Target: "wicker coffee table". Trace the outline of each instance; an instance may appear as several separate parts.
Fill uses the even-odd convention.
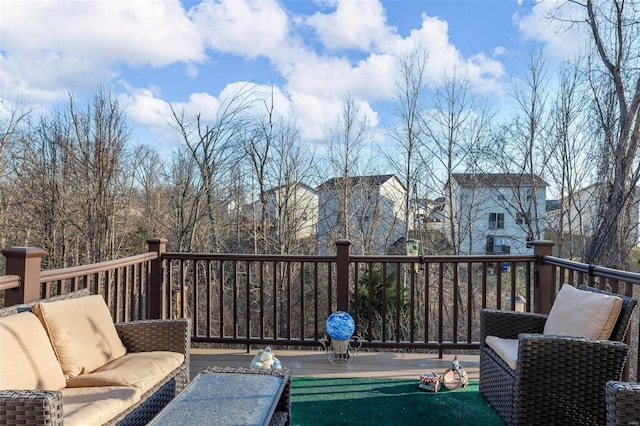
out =
[[[290,425],[290,391],[291,377],[287,370],[263,370],[244,368],[231,368],[209,367],[201,373],[189,384],[187,388],[156,416],[149,425],[167,425]]]

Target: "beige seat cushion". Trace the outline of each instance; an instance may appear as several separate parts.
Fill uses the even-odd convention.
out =
[[[506,339],[493,336],[487,336],[485,340],[486,345],[495,351],[498,356],[508,364],[511,369],[515,370],[517,369],[518,347],[519,344],[518,339]]]
[[[154,352],[129,353],[124,356],[113,361],[91,373],[79,375],[67,381],[67,386],[72,387],[107,386],[131,386],[137,388],[144,394],[184,362],[184,355],[179,353],[160,351]]]
[[[0,389],[19,389],[32,390],[36,389],[49,390],[58,390],[66,386],[62,370],[55,355],[48,337],[42,325],[36,316],[29,311],[0,318]]]
[[[118,335],[109,311],[101,295],[90,296],[36,304],[33,308],[34,313],[39,317],[49,336],[64,373],[67,378],[73,377],[79,374],[90,372],[125,354],[126,350]]]
[[[64,422],[64,426],[88,426],[101,425],[109,421],[140,400],[141,396],[141,391],[135,388],[121,387],[107,387],[77,388],[66,388],[61,390],[63,402]]]
[[[547,335],[559,335],[577,337],[582,337],[605,340],[609,338],[619,316],[624,301],[619,297],[576,289],[572,285],[564,284],[558,293],[546,321],[543,333]]]

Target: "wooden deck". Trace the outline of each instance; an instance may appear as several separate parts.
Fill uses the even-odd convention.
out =
[[[291,371],[294,376],[330,377],[358,377],[418,379],[421,372],[430,371],[441,374],[451,366],[455,354],[446,354],[442,360],[435,354],[398,353],[392,352],[358,352],[349,364],[345,366],[337,366],[329,363],[326,352],[318,350],[274,350],[275,354],[285,367]],[[195,377],[198,373],[208,366],[249,367],[253,357],[259,348],[252,349],[249,354],[243,349],[207,349],[191,348],[191,378]],[[472,381],[477,381],[479,374],[479,355],[458,355],[458,359]]]

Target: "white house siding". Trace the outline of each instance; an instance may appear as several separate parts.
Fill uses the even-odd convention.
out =
[[[598,186],[594,184],[576,192],[571,198],[566,197],[559,202],[563,212],[562,223],[560,223],[560,218],[561,208],[547,213],[548,221],[550,229],[557,232],[569,233],[573,235],[592,236],[597,226],[597,216],[599,213],[600,201],[598,197]],[[631,214],[631,228],[629,238],[629,242],[635,246],[640,246],[639,236],[640,218],[639,199],[640,191],[636,190],[635,202]]]
[[[345,235],[338,230],[339,208],[338,203],[342,196],[342,192],[326,184],[321,185],[318,189],[318,253],[322,255],[334,252],[335,240],[343,238],[349,238],[352,244],[351,249],[353,254],[384,254],[391,245],[404,235],[404,217],[406,190],[400,181],[394,176],[378,177],[359,177],[351,178],[355,185],[350,188],[349,201],[347,208],[349,217],[348,223],[349,229],[349,235]]]
[[[281,212],[286,207],[289,211],[289,220],[296,230],[296,238],[301,239],[314,236],[316,233],[316,227],[318,215],[318,196],[315,190],[303,184],[293,184],[289,188],[283,187],[276,188],[269,191],[268,202],[266,210],[268,218],[272,221],[281,220]]]
[[[508,247],[509,254],[530,254],[533,249],[527,247],[528,229],[526,225],[517,224],[517,210],[509,206],[518,204],[510,201],[515,198],[515,191],[522,191],[521,196],[532,190],[532,186],[525,185],[501,187],[484,185],[472,187],[464,186],[454,183],[452,205],[454,225],[460,244],[460,254],[482,255],[502,252],[502,247]],[[538,220],[538,226],[542,234],[545,228],[545,186],[537,187],[535,205],[538,212],[531,212],[530,220]],[[501,228],[491,228],[489,218],[491,213],[502,216],[504,220]],[[494,244],[494,251],[488,250],[488,238],[493,236]],[[534,239],[540,239],[544,235],[533,235]]]
[[[333,252],[336,238],[341,238],[335,231],[338,214],[338,208],[337,204],[338,200],[337,191],[328,191],[322,190],[318,192],[318,222],[317,226],[318,246],[318,255],[325,255]]]

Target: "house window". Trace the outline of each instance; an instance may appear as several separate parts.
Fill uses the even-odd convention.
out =
[[[504,229],[504,213],[489,213],[489,229]]]
[[[528,188],[525,192],[526,201],[533,202],[534,200],[534,192],[532,188]]]
[[[502,245],[503,241],[502,237],[496,236],[488,236],[487,239],[487,253],[502,253],[503,247]]]
[[[530,214],[526,213],[517,213],[516,219],[516,223],[519,225],[529,225],[530,223]]]
[[[497,236],[487,236],[486,253],[489,254],[510,254],[510,246],[504,244],[503,237]]]

